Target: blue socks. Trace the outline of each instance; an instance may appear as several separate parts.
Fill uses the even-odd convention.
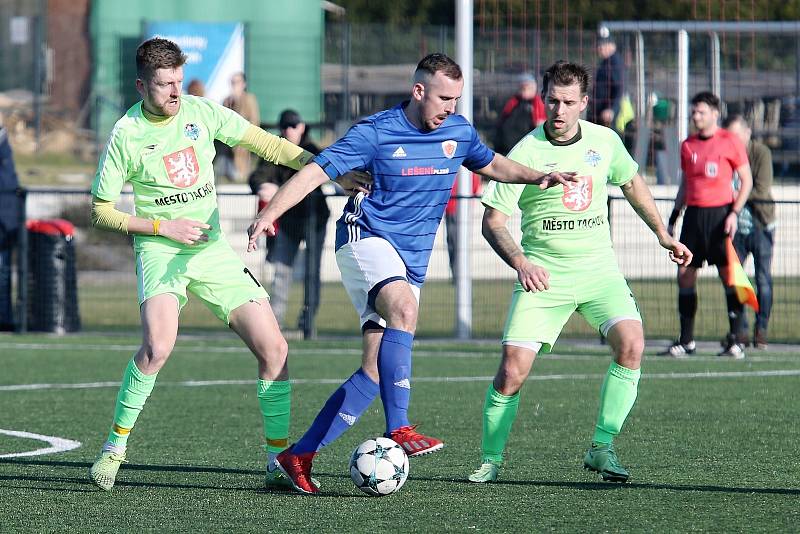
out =
[[[379,348],[377,361],[380,378],[380,393],[384,408],[386,423],[386,434],[400,427],[409,425],[407,414],[410,396],[411,363],[413,334],[401,330],[386,328]]]
[[[316,452],[339,437],[354,424],[378,394],[379,386],[364,373],[363,369],[359,369],[333,393],[317,416],[309,429],[292,448],[292,454],[298,454]]]
[[[411,351],[414,334],[399,330],[387,328],[384,332],[378,353],[378,368],[381,378],[380,385],[375,383],[364,372],[362,368],[358,370],[333,393],[317,416],[309,429],[292,448],[293,454],[316,452],[339,437],[354,424],[380,392],[383,403],[388,433],[400,427],[409,425],[407,414],[410,397]]]

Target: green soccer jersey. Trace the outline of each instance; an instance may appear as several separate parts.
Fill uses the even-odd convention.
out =
[[[125,183],[130,182],[133,189],[136,216],[148,219],[191,219],[210,224],[209,243],[219,240],[221,235],[212,161],[215,155],[214,139],[232,146],[239,143],[250,125],[248,121],[233,111],[205,98],[183,95],[178,115],[162,123],[150,122],[143,114],[141,101],[131,107],[115,125],[102,155],[92,187],[92,195],[107,201],[117,201]],[[137,251],[154,250],[197,250],[203,248],[204,244],[186,245],[155,236],[134,235],[134,246]]]
[[[509,154],[509,158],[521,164],[544,172],[557,171],[575,171],[580,176],[591,177],[570,187],[558,185],[542,191],[539,186],[490,182],[482,198],[482,203],[511,217],[517,208],[521,209],[522,247],[527,258],[551,271],[593,271],[618,268],[612,247],[608,222],[607,183],[623,185],[635,176],[638,166],[628,153],[617,134],[613,130],[581,120],[579,134],[566,143],[548,140],[542,125],[522,139]]]

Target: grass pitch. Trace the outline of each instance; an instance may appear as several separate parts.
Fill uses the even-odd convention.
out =
[[[423,430],[446,440],[443,452],[412,460],[410,478],[400,493],[384,498],[369,498],[353,487],[346,469],[350,451],[364,439],[383,432],[382,406],[376,401],[356,426],[318,456],[314,472],[323,485],[320,498],[262,488],[263,440],[255,386],[255,362],[236,338],[229,335],[181,338],[131,436],[128,457],[112,493],[96,490],[85,476],[110,426],[118,380],[138,341],[138,337],[77,335],[62,337],[0,335],[0,456],[0,532],[86,531],[375,532],[386,529],[413,532],[470,531],[498,532],[565,531],[661,532],[706,531],[718,532],[794,531],[800,523],[800,465],[796,459],[800,437],[800,352],[779,345],[769,352],[750,352],[744,361],[717,360],[709,343],[700,356],[685,360],[659,359],[648,349],[637,403],[616,443],[623,464],[632,472],[630,484],[607,484],[580,468],[596,417],[599,387],[610,359],[605,348],[588,344],[557,346],[554,354],[541,356],[522,394],[520,412],[509,443],[506,466],[497,485],[474,485],[464,480],[478,462],[484,392],[498,364],[498,344],[425,342],[416,345],[411,417]],[[290,366],[294,384],[292,437],[302,433],[332,390],[357,367],[361,355],[357,340],[291,344]],[[64,453],[19,456],[47,445],[30,434],[73,440],[82,444]]]

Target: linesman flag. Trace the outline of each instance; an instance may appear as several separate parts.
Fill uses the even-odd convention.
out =
[[[726,237],[726,254],[729,267],[726,283],[729,287],[734,287],[739,301],[753,308],[756,312],[759,311],[759,304],[754,290],[740,262],[730,237]]]

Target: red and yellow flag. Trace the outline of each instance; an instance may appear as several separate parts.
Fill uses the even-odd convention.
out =
[[[730,287],[734,287],[739,301],[753,308],[756,312],[760,309],[755,292],[740,262],[730,237],[726,237],[726,254],[729,266],[726,284]]]

